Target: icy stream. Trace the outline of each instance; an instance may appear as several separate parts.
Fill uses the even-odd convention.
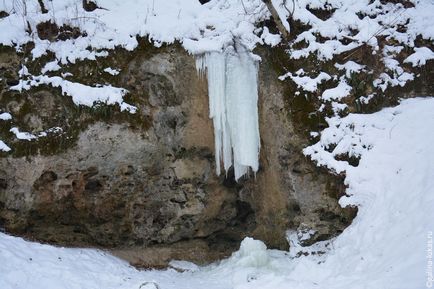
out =
[[[233,164],[236,181],[249,172],[249,166],[255,173],[258,169],[258,161],[260,145],[260,138],[258,120],[258,90],[257,86],[258,70],[258,65],[248,52],[241,47],[234,48],[229,46],[224,52],[209,52],[196,59],[196,66],[199,73],[207,76],[208,83],[209,105],[210,117],[213,121],[214,128],[216,172],[219,176],[222,162],[226,173]]]

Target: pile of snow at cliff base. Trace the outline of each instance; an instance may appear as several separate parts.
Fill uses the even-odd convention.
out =
[[[402,101],[400,105],[372,114],[351,114],[341,119],[329,119],[329,127],[322,132],[321,141],[305,150],[306,154],[310,155],[318,162],[333,170],[346,172],[347,195],[340,200],[341,205],[356,205],[359,209],[358,214],[351,225],[336,239],[303,250],[315,251],[320,247],[324,254],[311,254],[307,256],[295,257],[294,251],[286,252],[267,249],[262,242],[248,238],[243,241],[239,250],[226,260],[204,267],[181,261],[175,261],[171,264],[184,272],[174,269],[162,270],[138,271],[126,263],[98,250],[61,248],[29,242],[0,233],[0,289],[54,288],[80,288],[87,289],[108,288],[212,289],[216,288],[307,289],[315,288],[328,289],[343,288],[384,289],[423,289],[432,285],[432,234],[434,223],[434,98],[416,98]],[[360,163],[356,168],[343,161],[336,161],[326,149],[329,143],[336,143],[340,151],[360,156]],[[294,242],[292,250],[300,250]]]

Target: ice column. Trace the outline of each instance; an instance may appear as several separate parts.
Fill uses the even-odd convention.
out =
[[[247,173],[250,167],[254,173],[258,170],[258,161],[260,145],[260,139],[258,121],[258,111],[257,64],[247,51],[238,46],[236,51],[233,47],[229,47],[223,52],[210,52],[197,58],[196,65],[200,74],[206,74],[208,82],[209,106],[209,115],[213,122],[214,128],[216,173],[220,175],[222,163],[226,172],[233,164],[236,180]]]

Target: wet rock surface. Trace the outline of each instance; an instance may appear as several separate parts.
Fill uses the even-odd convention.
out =
[[[344,190],[342,180],[314,166],[301,152],[308,140],[296,130],[287,101],[288,90],[278,79],[265,52],[260,68],[259,100],[261,144],[260,167],[258,173],[235,182],[232,170],[221,176],[215,176],[213,128],[208,116],[208,100],[205,81],[197,75],[193,57],[174,46],[149,53],[144,49],[129,57],[116,60],[123,69],[115,81],[130,91],[131,98],[138,107],[137,115],[131,118],[108,111],[97,111],[94,118],[91,111],[75,111],[69,98],[54,90],[43,88],[12,98],[5,82],[1,83],[0,105],[14,113],[20,124],[30,131],[45,128],[54,118],[66,133],[52,142],[33,143],[35,149],[23,151],[17,142],[17,151],[0,156],[0,225],[6,232],[40,241],[70,246],[87,246],[107,248],[139,267],[165,266],[170,259],[184,259],[203,264],[229,255],[246,235],[263,240],[271,248],[287,249],[286,229],[307,228],[317,231],[310,242],[326,239],[336,235],[351,221],[355,211],[340,208],[336,200]],[[10,51],[0,57],[5,73],[13,70],[5,62]],[[27,104],[33,107],[38,104],[38,110],[20,109]],[[10,137],[5,130],[2,137]]]

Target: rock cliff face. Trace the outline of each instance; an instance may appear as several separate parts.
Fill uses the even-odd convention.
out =
[[[41,241],[71,246],[95,246],[107,248],[138,266],[164,266],[170,258],[184,259],[205,263],[229,254],[245,236],[252,236],[266,242],[271,248],[287,248],[285,233],[288,229],[314,229],[317,233],[306,243],[326,239],[339,233],[352,219],[354,210],[340,208],[336,200],[343,191],[343,185],[340,179],[314,166],[300,153],[308,139],[295,128],[300,127],[291,116],[293,108],[287,100],[293,91],[278,80],[269,51],[258,49],[263,59],[260,68],[259,98],[261,145],[260,168],[257,174],[234,182],[233,172],[222,176],[215,176],[213,129],[208,114],[208,100],[205,81],[197,75],[193,58],[176,45],[157,49],[143,43],[135,52],[116,51],[106,59],[106,63],[86,62],[70,66],[74,78],[90,82],[95,78],[127,88],[130,92],[130,102],[139,107],[136,115],[119,112],[116,107],[98,106],[92,109],[76,108],[71,100],[53,88],[41,87],[22,94],[9,91],[8,87],[16,82],[16,72],[19,68],[19,56],[7,49],[0,50],[0,107],[9,110],[14,116],[14,124],[6,123],[0,131],[1,137],[13,143],[13,152],[0,154],[0,225],[6,232]],[[34,141],[13,140],[9,130],[12,125],[31,131],[59,125],[65,133]],[[123,69],[118,76],[101,75],[104,65],[115,65]]]

